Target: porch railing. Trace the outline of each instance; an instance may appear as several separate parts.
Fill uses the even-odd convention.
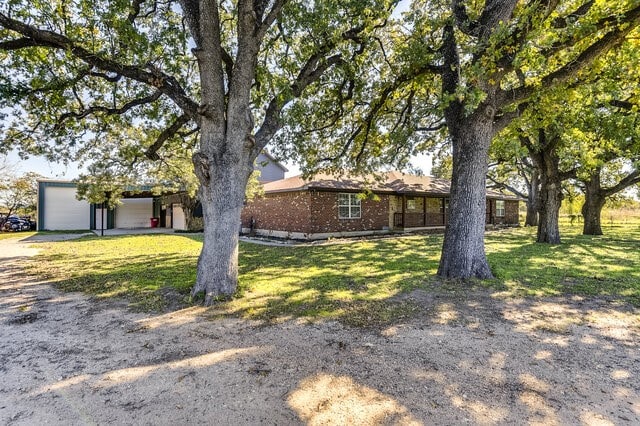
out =
[[[408,228],[430,226],[441,226],[445,225],[445,219],[444,214],[428,213],[426,215],[423,213],[409,213],[395,212],[393,219],[393,227]]]

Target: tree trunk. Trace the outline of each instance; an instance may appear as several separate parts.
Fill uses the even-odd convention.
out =
[[[256,155],[246,150],[241,154],[227,152],[203,165],[203,155],[196,154],[193,159],[201,185],[199,194],[203,209],[204,231],[204,244],[198,261],[196,282],[192,291],[192,297],[203,292],[205,297],[204,303],[208,306],[220,299],[227,299],[236,292],[238,280],[238,240],[241,223],[241,211],[243,207],[246,187]]]
[[[526,211],[525,226],[538,226],[538,208],[537,203],[539,188],[539,175],[538,171],[534,169],[532,173],[529,185],[528,192],[528,197],[526,205]]]
[[[585,202],[582,207],[582,214],[584,219],[583,232],[584,235],[603,235],[601,224],[601,213],[606,201],[606,198],[602,191],[600,179],[600,170],[598,169],[595,173],[591,175],[589,181],[583,182],[585,185]]]
[[[543,130],[541,131],[539,143],[542,147],[536,155],[532,155],[540,176],[540,188],[537,200],[539,219],[537,234],[537,243],[543,243],[558,244],[562,241],[560,239],[559,222],[559,212],[563,198],[562,187],[562,181],[559,170],[559,158],[556,151],[554,142],[546,143]]]
[[[544,177],[540,192],[539,203],[539,221],[537,235],[537,243],[543,243],[558,244],[561,242],[560,238],[559,223],[559,212],[563,196],[560,181],[554,182],[544,183]]]
[[[187,194],[181,194],[180,201],[182,206],[185,219],[185,226],[186,230],[191,231],[195,230],[193,225],[194,219],[193,215],[197,204],[197,198],[191,196]]]
[[[459,117],[458,124],[448,123],[453,145],[453,172],[451,185],[449,209],[449,221],[445,234],[438,275],[447,278],[469,278],[474,277],[482,279],[493,278],[485,253],[484,244],[486,205],[486,180],[488,152],[493,132],[491,119],[482,112],[478,111],[468,118]]]

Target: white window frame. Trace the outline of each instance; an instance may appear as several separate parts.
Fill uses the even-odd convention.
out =
[[[359,194],[353,193],[338,193],[338,198],[337,202],[338,206],[338,219],[360,219],[362,210],[361,201]],[[341,209],[346,207],[348,208],[348,216],[341,215]],[[359,212],[356,217],[355,211]],[[346,197],[346,203],[344,202]]]
[[[505,217],[506,213],[506,204],[505,200],[496,200],[496,217]],[[500,204],[501,206],[501,207],[499,206]]]

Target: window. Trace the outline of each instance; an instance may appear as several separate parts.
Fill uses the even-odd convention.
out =
[[[504,217],[505,215],[505,201],[503,200],[496,200],[496,216],[499,217]]]
[[[427,205],[427,213],[432,214],[442,214],[443,212],[443,203],[441,198],[428,198],[426,199]]]
[[[407,197],[406,200],[406,211],[409,212],[417,212],[422,213],[424,208],[424,199],[421,197]]]
[[[349,193],[339,193],[338,196],[338,213],[339,219],[357,219],[361,217],[361,201],[357,194]]]

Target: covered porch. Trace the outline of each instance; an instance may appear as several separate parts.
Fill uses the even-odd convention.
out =
[[[403,194],[389,197],[390,226],[391,230],[415,230],[439,227],[443,228],[447,226],[449,221],[449,198],[443,196]],[[493,225],[513,222],[517,224],[517,201],[504,202],[504,200],[486,199],[485,225]],[[514,212],[515,219],[511,218],[511,222],[506,220],[506,206],[511,206]]]
[[[419,195],[401,194],[403,195],[391,196],[389,209],[390,213],[390,227],[395,230],[440,227],[445,227],[448,223],[448,211],[449,199],[445,197]]]

